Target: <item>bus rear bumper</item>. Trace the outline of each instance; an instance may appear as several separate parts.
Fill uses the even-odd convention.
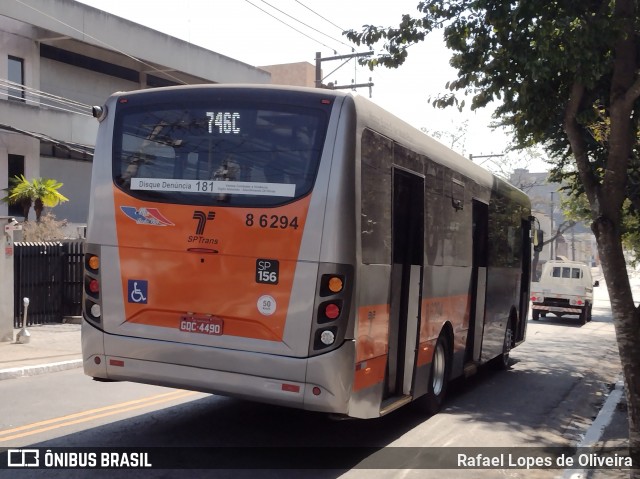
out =
[[[307,410],[339,414],[347,414],[353,374],[355,350],[353,341],[346,341],[342,347],[321,356],[306,358],[285,357],[247,351],[227,350],[191,345],[178,345],[148,339],[109,335],[84,323],[83,328],[83,362],[85,374],[91,377],[122,381],[128,381],[193,390]],[[167,358],[179,356],[170,354],[170,349],[188,349],[188,355],[182,355],[182,361]],[[204,367],[201,360],[205,357],[209,358],[208,364],[219,368]],[[188,365],[184,360],[187,356],[193,359]],[[118,353],[105,354],[105,350]]]

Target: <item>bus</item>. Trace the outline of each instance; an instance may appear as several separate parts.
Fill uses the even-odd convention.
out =
[[[93,109],[99,125],[94,157],[85,256],[82,339],[84,373],[98,380],[130,381],[199,391],[347,417],[374,419],[416,400],[427,414],[439,411],[451,380],[471,374],[487,362],[508,368],[510,351],[525,340],[528,310],[532,228],[530,201],[521,191],[357,94],[325,89],[246,85],[191,85],[115,93],[101,106]]]

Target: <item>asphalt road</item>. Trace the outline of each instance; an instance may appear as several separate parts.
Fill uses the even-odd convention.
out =
[[[512,352],[513,366],[502,373],[484,367],[476,376],[454,383],[444,410],[429,418],[412,405],[379,419],[334,421],[323,415],[192,392],[128,383],[97,383],[84,376],[79,369],[0,382],[0,447],[84,448],[89,447],[119,448],[165,447],[166,455],[181,447],[235,447],[220,461],[241,469],[177,470],[0,470],[1,478],[80,478],[123,477],[130,478],[217,477],[336,477],[357,478],[434,477],[445,478],[470,477],[555,478],[563,471],[509,469],[436,471],[424,468],[418,453],[430,447],[552,447],[576,444],[587,430],[609,390],[619,377],[620,369],[613,327],[606,304],[596,304],[592,322],[581,326],[577,319],[552,317],[528,324],[527,341]],[[288,454],[297,460],[306,458],[317,467],[312,470],[246,470],[252,453],[266,447],[276,447],[274,454]]]

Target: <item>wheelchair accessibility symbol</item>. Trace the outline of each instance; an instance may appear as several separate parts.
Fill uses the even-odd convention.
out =
[[[128,280],[128,302],[131,303],[147,304],[147,300],[148,282],[145,280]]]

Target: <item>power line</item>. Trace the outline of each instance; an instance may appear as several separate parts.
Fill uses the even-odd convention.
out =
[[[352,46],[345,43],[313,27],[290,15],[276,7],[272,5],[265,0],[260,0],[265,4],[277,11],[299,23],[334,41],[343,45],[349,48],[353,48]]]
[[[329,23],[343,32],[345,31],[345,29],[337,25],[321,15],[315,11],[298,0],[295,0],[298,4],[302,6],[317,16]]]
[[[255,4],[249,0],[244,0],[248,3],[259,10],[288,27],[300,34],[313,41],[335,52],[336,49],[327,45],[318,39],[314,38],[291,25]],[[261,0],[272,8],[282,13],[304,25],[309,28],[312,28],[302,22],[270,5],[262,0]],[[334,41],[337,41],[326,34],[319,32],[323,35],[328,37]],[[350,45],[349,48],[353,48]]]
[[[5,94],[10,98],[28,104],[35,104],[41,107],[45,107],[86,116],[92,116],[91,111],[91,106],[80,102],[32,88],[15,82],[0,78],[0,92]],[[29,93],[26,99],[23,93]]]
[[[21,0],[13,0],[18,3],[46,17],[59,23],[64,26],[73,30],[95,41],[100,44],[105,46],[149,68],[153,71],[158,73],[162,73],[181,84],[187,84],[186,82],[176,77],[165,71],[162,71],[138,58],[135,57],[123,51],[116,48],[108,43],[101,40],[64,22],[63,21],[40,10],[28,4]]]

